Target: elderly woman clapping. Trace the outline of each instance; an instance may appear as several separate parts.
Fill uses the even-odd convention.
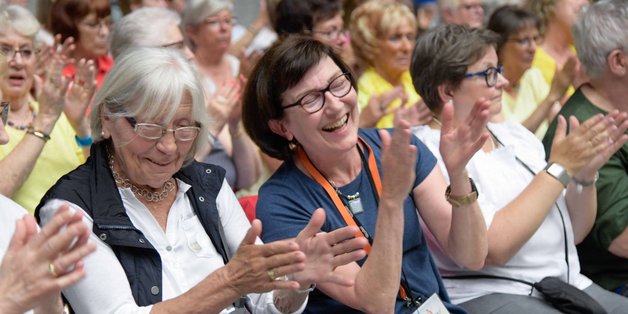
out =
[[[199,146],[203,144],[207,131],[202,87],[192,67],[178,51],[165,48],[141,48],[124,54],[113,68],[96,97],[91,117],[94,134],[98,135],[87,162],[61,179],[42,200],[37,213],[45,222],[53,211],[43,205],[51,198],[67,200],[78,210],[83,210],[94,232],[92,237],[99,247],[96,256],[86,261],[87,280],[63,292],[74,309],[81,313],[124,312],[211,312],[232,311],[234,307],[247,307],[254,312],[294,312],[303,307],[308,294],[308,286],[319,281],[331,281],[350,284],[329,274],[335,267],[364,256],[362,240],[344,240],[352,236],[356,229],[348,228],[339,232],[316,235],[324,217],[322,210],[295,240],[263,244],[255,241],[261,232],[261,222],[255,221],[250,226],[225,178],[225,172],[221,167],[196,162],[192,159]],[[290,280],[275,280],[289,274]]]

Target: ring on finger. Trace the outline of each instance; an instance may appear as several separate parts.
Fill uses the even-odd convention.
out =
[[[57,272],[56,273],[56,268],[54,264],[51,261],[48,265],[48,271],[53,277],[57,277],[59,276]]]
[[[221,105],[224,105],[226,103],[227,99],[223,96],[217,96],[216,98],[216,102]]]
[[[271,270],[267,270],[267,274],[271,281],[275,281],[277,277],[275,273],[275,270],[273,269],[269,269]]]

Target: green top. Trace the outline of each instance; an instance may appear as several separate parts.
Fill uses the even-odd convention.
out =
[[[628,259],[611,254],[608,249],[612,241],[623,232],[628,225],[628,144],[624,144],[599,171],[599,179],[597,183],[597,214],[595,223],[592,230],[583,242],[577,246],[583,274],[589,277],[598,284],[607,289],[614,289],[628,282]],[[579,88],[570,98],[559,113],[567,118],[572,115],[582,122],[599,113],[604,114],[608,113],[593,105],[585,96]],[[546,156],[550,155],[551,144],[554,136],[557,120],[553,119],[542,142],[546,151]]]

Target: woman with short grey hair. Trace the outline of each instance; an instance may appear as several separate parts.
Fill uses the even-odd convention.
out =
[[[57,198],[69,202],[75,210],[83,212],[92,232],[91,238],[97,245],[95,256],[85,261],[85,268],[89,276],[77,286],[63,291],[76,313],[142,313],[181,312],[243,313],[246,309],[255,313],[299,312],[304,308],[312,283],[338,280],[329,275],[334,268],[363,257],[365,240],[351,239],[358,229],[346,228],[338,232],[318,233],[324,219],[323,211],[293,240],[262,244],[258,238],[261,233],[261,223],[255,220],[250,224],[225,179],[225,170],[217,166],[198,163],[192,158],[197,149],[203,145],[207,127],[201,84],[189,62],[176,50],[163,48],[138,48],[123,55],[108,75],[96,97],[91,117],[95,139],[90,159],[58,181],[42,200],[36,214],[45,223],[52,217]]]

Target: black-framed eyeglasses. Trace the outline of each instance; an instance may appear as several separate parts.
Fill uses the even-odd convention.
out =
[[[318,34],[330,40],[334,40],[338,39],[339,36],[342,35],[346,36],[347,32],[345,28],[341,29],[337,28],[334,27],[333,29],[326,31],[313,31],[313,33]]]
[[[146,139],[153,140],[157,140],[163,137],[166,133],[171,132],[173,133],[175,140],[184,142],[194,140],[200,132],[200,125],[197,121],[194,126],[184,126],[170,129],[157,124],[147,123],[139,123],[132,117],[124,117],[133,128],[136,134]]]
[[[541,44],[542,38],[539,34],[534,36],[517,38],[508,38],[507,41],[512,41],[523,47],[528,47],[532,45],[533,42],[537,45]]]
[[[8,102],[2,102],[0,106],[1,106],[0,113],[0,117],[4,125],[6,125],[8,120],[8,116],[10,109],[10,103]]]
[[[29,47],[25,47],[17,49],[13,47],[5,45],[1,45],[0,48],[0,52],[6,56],[7,60],[13,60],[16,56],[19,53],[23,60],[30,60],[33,55],[35,54],[36,50],[33,48]]]
[[[464,78],[480,77],[484,77],[486,83],[488,87],[493,87],[496,85],[499,75],[503,73],[503,66],[501,65],[496,66],[498,67],[490,67],[485,70],[480,72],[470,73],[465,73]]]
[[[294,103],[282,107],[284,110],[292,107],[299,106],[308,113],[312,114],[317,112],[323,108],[325,103],[325,94],[328,90],[334,97],[340,98],[346,96],[350,91],[352,87],[351,80],[351,73],[345,72],[334,78],[330,82],[324,89],[312,91],[303,96]]]

